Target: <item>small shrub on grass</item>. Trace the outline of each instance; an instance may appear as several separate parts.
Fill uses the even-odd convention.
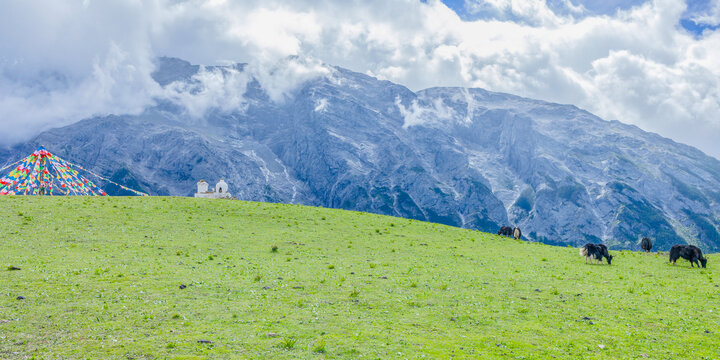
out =
[[[278,252],[279,247],[276,245],[272,245],[271,248],[271,252],[275,253]]]
[[[326,351],[326,345],[324,339],[318,339],[314,344],[313,348],[313,352],[316,353],[324,354]]]
[[[210,261],[214,260],[214,256],[213,255],[209,255],[208,258],[208,260],[212,260]]]
[[[172,319],[179,319],[181,316],[178,314],[174,314],[172,317]]]
[[[258,274],[256,275],[255,276],[253,280],[254,282],[258,282],[262,279],[262,275]]]
[[[294,349],[295,345],[297,340],[295,338],[291,337],[285,339],[278,345],[281,349],[290,350]]]
[[[416,288],[417,286],[417,284],[413,282],[413,283],[410,284],[411,289],[412,288]]]
[[[371,268],[375,268],[376,266],[376,264],[372,263],[370,263],[369,266]]]
[[[349,296],[352,298],[355,298],[359,296],[359,291],[356,289],[354,289],[350,294]]]
[[[177,344],[173,343],[168,343],[166,346],[167,349],[173,349],[177,347]]]
[[[333,269],[336,267],[333,265],[328,265],[328,269]]]

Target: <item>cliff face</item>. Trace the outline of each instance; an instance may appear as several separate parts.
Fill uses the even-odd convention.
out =
[[[477,89],[433,88],[415,93],[402,86],[335,67],[331,75],[308,80],[283,100],[274,102],[255,80],[249,81],[243,93],[244,105],[237,109],[213,109],[198,119],[173,102],[161,101],[140,115],[97,117],[43,133],[29,143],[15,148],[10,157],[19,157],[40,143],[59,155],[124,184],[158,195],[191,195],[199,178],[213,183],[223,177],[230,186],[230,191],[240,199],[313,205],[373,212],[495,232],[502,225],[518,225],[529,240],[573,245],[602,240],[615,248],[638,248],[639,237],[652,236],[658,249],[668,249],[673,243],[694,243],[709,251],[719,250],[720,238],[716,224],[720,214],[720,162],[695,149],[616,121],[606,121],[578,108]],[[161,58],[154,79],[165,88],[191,82],[200,68],[181,60]],[[120,195],[119,190],[107,185],[107,192]],[[230,68],[241,73],[245,66],[237,65]]]

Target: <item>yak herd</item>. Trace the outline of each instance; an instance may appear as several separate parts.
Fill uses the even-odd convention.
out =
[[[697,247],[693,245],[678,244],[673,246],[669,253],[669,262],[676,266],[676,261],[680,258],[686,259],[691,263],[691,267],[696,266],[705,268],[707,263],[707,258],[704,257],[701,250]],[[607,262],[609,266],[611,264],[613,256],[609,254],[608,249],[604,244],[598,244],[588,243],[579,249],[579,255],[585,258],[585,264],[590,260],[592,264],[595,262],[602,263],[603,257]],[[502,226],[497,233],[498,235],[511,236],[518,240],[522,237],[522,233],[519,227],[512,228],[507,226]],[[643,237],[640,244],[642,250],[649,253],[652,248],[652,241],[647,237]]]

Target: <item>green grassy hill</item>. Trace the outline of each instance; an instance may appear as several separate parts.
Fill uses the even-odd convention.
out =
[[[671,267],[665,255],[615,251],[613,265],[586,265],[575,248],[553,247],[434,224],[369,214],[289,205],[183,198],[0,197],[1,218],[0,229],[0,358],[218,358],[362,358],[594,358],[718,358],[720,351],[720,280],[713,277],[720,258],[710,254],[707,269],[691,269],[685,260]]]

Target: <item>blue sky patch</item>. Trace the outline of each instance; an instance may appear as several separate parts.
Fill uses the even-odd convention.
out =
[[[444,4],[454,11],[465,21],[472,21],[482,19],[496,19],[500,20],[522,22],[522,20],[510,13],[500,13],[490,5],[483,6],[483,0],[442,0]],[[649,0],[570,0],[573,5],[581,5],[585,8],[586,12],[582,14],[572,14],[577,17],[615,14],[619,10],[626,10],[644,3]],[[692,19],[699,14],[707,13],[712,7],[711,0],[687,0],[687,8],[678,25],[695,36],[700,38],[705,30],[714,31],[720,28],[719,24],[705,24],[696,22]],[[558,15],[569,15],[571,11],[563,0],[546,0],[548,7]]]

